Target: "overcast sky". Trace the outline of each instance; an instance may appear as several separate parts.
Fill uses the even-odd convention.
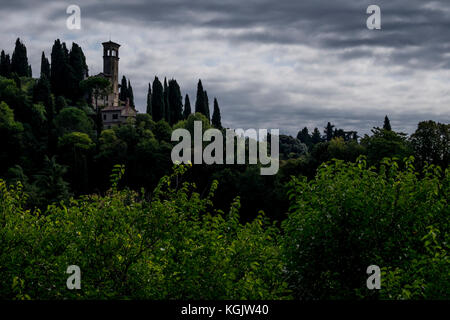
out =
[[[2,26],[0,37],[0,48],[11,54],[16,37],[20,37],[26,45],[34,77],[39,76],[41,51],[49,57],[53,41],[58,38],[70,45],[77,42],[85,52],[91,76],[102,71],[102,42],[110,40],[121,44],[119,72],[131,80],[138,110],[144,111],[148,84],[156,76],[178,79],[183,95],[188,93],[194,106],[197,80],[202,80],[211,102],[217,96],[221,109],[223,126],[235,128],[279,128],[282,132],[294,135],[303,127],[319,127],[321,131],[329,120],[342,129],[354,129],[367,134],[373,126],[381,126],[385,115],[389,115],[394,130],[412,133],[420,120],[432,120],[450,123],[450,1],[401,0],[219,0],[126,0],[41,1],[31,0],[1,0],[0,19]],[[366,8],[372,4],[380,5],[382,12],[382,30],[368,30]],[[68,30],[66,9],[71,3],[81,7],[81,30]]]

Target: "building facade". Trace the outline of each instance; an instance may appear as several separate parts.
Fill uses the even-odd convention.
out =
[[[96,76],[108,79],[111,84],[111,90],[108,95],[97,100],[98,106],[102,109],[101,111],[104,129],[109,129],[115,126],[119,126],[131,120],[131,121],[135,119],[137,113],[135,109],[129,105],[129,101],[121,101],[119,98],[119,82],[118,84],[119,76],[119,51],[120,45],[111,41],[103,42],[103,72]]]

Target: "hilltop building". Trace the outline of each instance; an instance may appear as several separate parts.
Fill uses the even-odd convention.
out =
[[[97,76],[107,78],[111,83],[111,87],[112,89],[108,96],[106,96],[98,100],[98,106],[102,108],[101,113],[102,115],[103,125],[105,129],[109,129],[115,126],[126,123],[130,118],[135,119],[137,113],[135,109],[129,105],[129,101],[121,101],[119,98],[119,85],[118,81],[119,77],[119,49],[120,45],[111,41],[103,42],[103,72],[98,74]]]

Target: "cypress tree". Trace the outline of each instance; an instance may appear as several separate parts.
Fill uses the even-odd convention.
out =
[[[181,91],[179,86],[176,80],[173,79],[169,81],[168,94],[168,105],[169,103],[171,113],[170,117],[171,123],[169,124],[174,124],[183,119],[183,108]]]
[[[186,94],[185,99],[184,110],[183,115],[184,119],[187,119],[191,113],[192,113],[191,108],[190,100],[188,94]]]
[[[41,78],[44,77],[50,80],[50,64],[47,58],[46,57],[44,52],[42,52],[41,61],[41,71],[40,76]]]
[[[0,56],[0,76],[6,77],[7,76],[6,73],[7,73],[5,69],[6,69],[6,55],[4,51],[5,50],[2,50]]]
[[[73,72],[68,62],[68,54],[66,46],[64,43],[62,45],[59,39],[57,39],[54,44],[52,48],[51,56],[51,60],[50,81],[52,90],[55,96],[62,96],[69,97],[73,84],[72,78],[73,76]]]
[[[61,74],[63,71],[63,57],[62,48],[59,38],[54,43],[51,54],[51,75],[50,79],[52,90],[57,96],[61,93],[61,85],[62,78]]]
[[[121,81],[119,97],[120,100],[126,102],[127,96],[128,98],[128,87],[127,80],[125,76],[123,76]]]
[[[151,83],[149,83],[148,87],[147,100],[147,104],[146,113],[152,116],[152,92]]]
[[[64,66],[65,71],[62,74],[64,80],[63,91],[63,96],[70,98],[73,98],[74,84],[75,82],[74,71],[71,66],[69,61],[70,59],[70,54],[65,42],[63,42],[62,45],[63,56]]]
[[[152,116],[154,121],[157,122],[160,120],[165,118],[164,112],[165,108],[164,103],[164,98],[163,87],[161,83],[158,78],[159,77],[155,77],[155,80],[153,81],[152,92],[152,112],[153,112]]]
[[[197,88],[197,94],[195,106],[195,113],[201,113],[205,115],[206,115],[205,108],[205,96],[202,83],[201,80],[199,80]]]
[[[392,130],[391,126],[390,121],[387,115],[386,114],[384,121],[383,129],[387,131],[392,131]]]
[[[47,108],[50,104],[51,99],[51,95],[50,86],[48,78],[44,75],[37,81],[33,88],[33,103],[37,103],[42,102],[46,107]]]
[[[65,42],[62,43],[62,48],[65,61],[68,62],[69,60],[69,50],[68,50]]]
[[[204,109],[204,114],[208,120],[209,122],[210,120],[210,115],[209,100],[208,98],[207,91],[204,91],[204,104],[205,102]]]
[[[127,89],[129,102],[130,106],[134,108],[135,107],[134,102],[134,97],[133,90],[129,79],[128,81],[128,87]]]
[[[7,77],[8,79],[11,75],[11,65],[10,56],[7,54],[2,50],[1,52],[0,63],[0,76]]]
[[[69,62],[71,73],[72,71],[71,78],[70,90],[69,94],[73,100],[77,100],[82,97],[83,93],[80,87],[80,82],[87,78],[88,74],[88,69],[85,56],[80,46],[73,42],[71,50],[69,54]]]
[[[221,118],[220,110],[217,99],[215,97],[214,100],[214,106],[212,120],[212,125],[217,128],[220,129],[222,129]]]
[[[40,102],[44,105],[46,112],[47,123],[46,121],[47,129],[47,149],[50,154],[52,154],[56,151],[57,139],[54,129],[54,119],[56,114],[54,102],[53,98],[51,94],[50,85],[49,79],[45,75],[40,77],[33,88],[33,102],[36,103]]]
[[[164,87],[163,91],[164,105],[165,109],[164,110],[164,117],[163,117],[166,121],[166,122],[170,124],[171,122],[171,106],[170,106],[168,97],[169,95],[169,89],[168,87],[166,77],[164,80]]]
[[[12,57],[11,65],[12,69],[12,72],[14,72],[20,77],[25,76],[23,77],[30,76],[30,70],[28,62],[27,54],[27,50],[25,46],[20,40],[19,37],[16,41],[15,48]]]
[[[7,54],[5,58],[6,72],[7,76],[10,77],[11,77],[12,69],[11,59],[9,54]]]

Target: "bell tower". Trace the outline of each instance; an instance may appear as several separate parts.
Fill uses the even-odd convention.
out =
[[[111,82],[112,87],[112,91],[108,97],[108,105],[113,106],[119,106],[119,96],[118,81],[119,73],[118,75],[119,67],[119,49],[120,45],[111,41],[102,43],[104,49],[103,60],[104,64],[103,69],[103,73],[108,76]]]

